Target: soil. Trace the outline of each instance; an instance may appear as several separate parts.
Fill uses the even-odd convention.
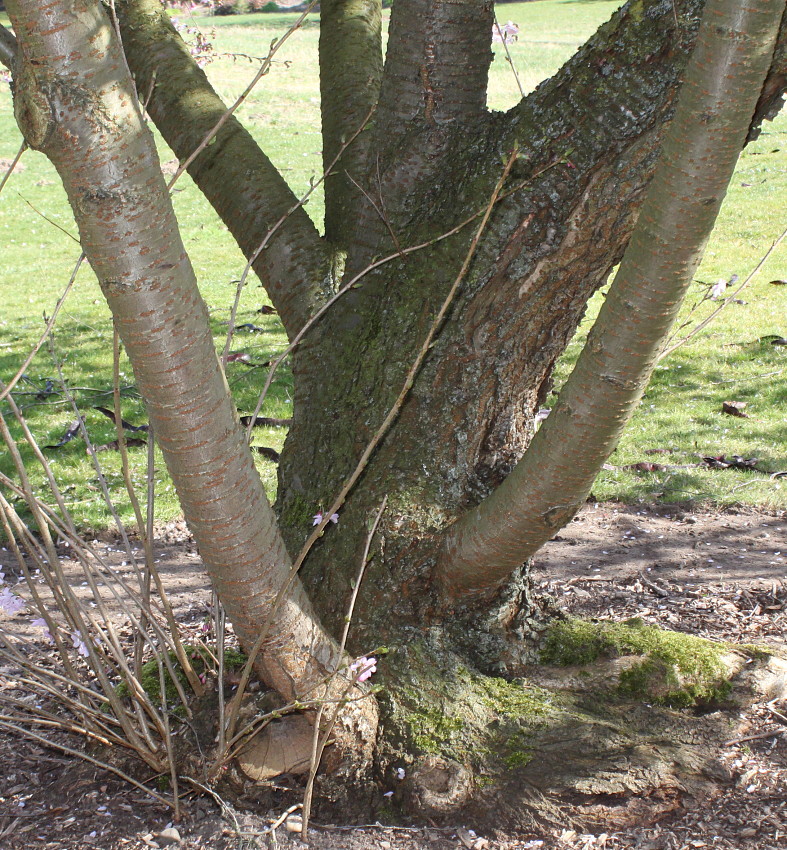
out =
[[[535,584],[568,612],[591,617],[621,619],[630,617],[715,639],[785,646],[787,607],[787,515],[750,510],[706,511],[599,504],[587,506],[536,558]],[[640,821],[636,826],[583,828],[569,806],[564,826],[515,837],[490,829],[476,835],[472,823],[456,823],[448,827],[312,824],[308,843],[319,850],[447,850],[453,848],[504,850],[580,850],[686,850],[705,847],[726,850],[773,850],[787,846],[787,705],[774,701],[753,705],[740,715],[734,736],[718,745],[719,780],[715,798],[691,809],[683,801],[670,812],[661,804],[650,812],[644,799]],[[5,731],[0,732],[0,849],[9,850],[25,848],[125,850],[162,846],[212,849],[302,847],[298,834],[290,831],[281,811],[243,811],[216,797],[184,795],[181,822],[172,825],[172,813],[141,792],[78,758]],[[204,620],[212,598],[195,549],[182,523],[171,523],[160,531],[157,549],[160,570],[179,621],[196,630]],[[0,666],[0,711],[4,711],[3,696],[24,693],[11,665]],[[0,621],[0,631],[16,636],[33,638],[29,615]],[[97,541],[116,569],[130,571],[124,551],[114,540]],[[1,550],[0,567],[13,584],[14,566],[10,552]],[[54,732],[60,742],[79,748],[79,742]]]

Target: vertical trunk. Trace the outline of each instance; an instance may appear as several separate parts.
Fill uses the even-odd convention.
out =
[[[326,203],[325,220],[325,238],[337,248],[347,251],[362,193],[357,184],[365,182],[371,137],[370,128],[366,128],[351,142],[373,110],[378,98],[383,65],[381,28],[382,20],[380,0],[323,0],[320,9],[319,53],[323,150],[323,164],[327,174],[325,184]]]

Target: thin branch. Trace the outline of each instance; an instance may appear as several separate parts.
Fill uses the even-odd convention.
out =
[[[83,750],[78,750],[39,735],[30,730],[9,721],[0,714],[0,726],[36,741],[46,747],[58,750],[67,754],[84,760],[102,769],[109,771],[149,795],[168,808],[173,808],[173,801],[169,800],[138,781],[120,769],[93,757]]]
[[[326,745],[337,720],[342,704],[338,702],[331,719],[325,730],[321,731],[320,719],[325,705],[320,706],[314,726],[312,749],[309,771],[304,795],[302,821],[302,840],[308,844],[308,827],[311,810],[315,778]],[[368,561],[371,544],[387,504],[388,497],[386,494],[367,534],[358,572],[348,606],[340,647],[341,654],[343,657],[359,592]],[[338,675],[340,667],[336,667],[334,676]],[[352,687],[352,682],[347,689]]]
[[[67,236],[78,245],[81,244],[79,239],[63,227],[41,211],[30,201],[20,193],[17,193],[21,200],[25,203],[41,218],[49,224],[53,226]],[[25,149],[26,145],[23,145],[20,154]],[[18,160],[19,154],[14,163],[15,164]],[[0,184],[0,189],[3,187]]]
[[[347,174],[348,178],[352,183],[363,195],[378,215],[385,225],[388,231],[394,245],[401,255],[401,246],[387,214],[381,188],[379,194],[379,205],[370,194],[363,187],[359,182],[354,179],[351,175]],[[378,187],[381,186],[378,166],[377,173],[377,177]]]
[[[45,328],[41,335],[28,354],[23,363],[15,374],[0,392],[0,401],[5,399],[23,376],[33,359],[49,336],[56,322],[57,317],[76,280],[79,269],[87,256],[83,253],[79,257],[69,280],[62,294],[56,304],[52,316],[47,320]]]
[[[273,57],[295,31],[299,29],[309,13],[313,11],[319,0],[312,0],[306,8],[282,36],[273,43],[268,54],[263,61],[257,72],[243,91],[229,107],[197,146],[186,159],[182,161],[167,186],[168,191],[199,155],[214,139],[221,129],[246,100],[263,76],[267,75],[273,62]]]
[[[524,98],[525,94],[524,89],[521,83],[517,70],[510,53],[506,36],[499,24],[497,17],[495,12],[494,17],[494,25],[500,37],[506,56],[506,60],[512,71],[521,97]]]
[[[18,151],[13,160],[6,170],[0,182],[0,193],[1,193],[7,182],[13,172],[21,157],[28,147],[26,141],[23,141]]]

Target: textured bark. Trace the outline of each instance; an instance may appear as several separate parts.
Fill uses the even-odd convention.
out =
[[[288,184],[234,116],[225,123],[212,141],[187,170],[228,228],[246,257],[253,257],[273,227],[282,224],[252,266],[269,294],[290,337],[303,327],[321,296],[321,286],[329,277],[330,262],[311,219],[301,206],[294,210],[297,200]],[[181,161],[186,160],[227,110],[173,27],[159,0],[118,0],[116,6],[126,55],[142,99],[150,98],[147,109],[160,132]],[[290,213],[285,223],[279,221]]]
[[[447,124],[465,122],[484,113],[488,70],[492,59],[490,37],[493,21],[492,5],[475,0],[405,0],[392,9],[385,73],[378,112],[377,139],[383,150],[395,148],[398,141],[412,131],[412,122],[434,128]]]
[[[492,56],[490,39],[493,17],[492,4],[470,0],[404,0],[392,9],[383,79],[372,134],[372,154],[369,158],[365,187],[369,196],[358,205],[346,271],[353,275],[366,266],[371,259],[407,243],[410,215],[431,191],[442,186],[454,168],[453,158],[458,144],[464,148],[468,139],[483,133],[487,117],[485,106],[488,71]]]
[[[498,205],[465,284],[395,424],[343,508],[338,528],[330,527],[305,565],[304,580],[321,615],[333,629],[341,623],[364,524],[386,494],[390,497],[374,561],[361,592],[355,628],[358,650],[395,639],[411,628],[442,625],[445,615],[429,582],[444,531],[498,487],[519,460],[533,435],[533,412],[549,390],[551,369],[581,320],[588,299],[621,258],[640,209],[699,23],[700,1],[680,5],[677,34],[672,4],[652,3],[621,9],[564,68],[507,115],[493,115],[445,136],[445,154],[424,162],[407,137],[402,142],[403,155],[381,169],[381,184],[393,186],[385,208],[403,247],[438,236],[471,212],[482,209],[501,168],[501,154],[518,142],[523,150],[507,187],[512,193]],[[351,291],[314,328],[292,361],[296,380],[295,418],[281,460],[278,505],[287,546],[297,551],[315,511],[330,504],[389,408],[432,318],[460,266],[472,227],[456,236],[376,270]],[[511,582],[496,610],[481,615],[486,625],[496,622],[517,635],[531,633],[539,624],[528,609],[526,574],[508,565]],[[384,226],[370,226],[356,237],[347,260],[349,277],[371,258],[395,249]],[[494,665],[493,641],[483,655]]]
[[[326,238],[337,248],[347,249],[362,192],[356,183],[365,181],[371,133],[368,127],[350,143],[374,109],[378,98],[383,64],[381,30],[381,0],[324,0],[320,7],[320,27],[319,50],[323,152],[323,164],[326,172],[325,191],[326,198],[325,227]]]
[[[513,471],[487,499],[460,519],[447,534],[438,574],[452,597],[472,596],[495,587],[566,524],[584,502],[604,461],[611,454],[647,383],[704,251],[749,128],[772,56],[785,0],[765,0],[743,4],[736,0],[709,0],[676,110],[663,143],[661,157],[624,258],[575,369],[562,390],[557,404]]]
[[[282,606],[274,613],[270,603],[288,577],[290,563],[239,422],[214,348],[206,307],[199,294],[193,271],[180,239],[151,136],[143,122],[111,25],[97,2],[52,2],[42,9],[33,0],[14,0],[8,7],[22,46],[15,70],[15,113],[27,143],[49,156],[62,178],[79,228],[82,245],[109,304],[186,517],[212,581],[244,646],[252,645],[268,617],[273,617],[271,636],[257,665],[262,678],[286,697],[301,696],[319,684],[340,660],[337,646],[322,629],[297,579]]]
[[[16,52],[16,41],[13,34],[0,24],[0,60],[6,67],[11,68]]]

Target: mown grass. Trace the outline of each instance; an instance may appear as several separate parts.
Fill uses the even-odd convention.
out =
[[[787,278],[787,255],[783,247],[751,286],[709,328],[662,363],[629,428],[593,491],[598,499],[704,501],[724,505],[740,502],[782,508],[787,502],[787,483],[759,473],[692,468],[698,454],[758,456],[762,468],[771,472],[787,468],[787,371],[787,349],[761,339],[769,334],[787,336],[787,289],[767,282]],[[37,337],[65,285],[79,251],[77,243],[55,225],[74,235],[76,230],[57,175],[42,155],[28,151],[0,197],[0,304],[0,377],[7,382]],[[743,154],[719,222],[683,313],[703,298],[712,282],[738,274],[742,280],[782,229],[787,187],[787,118],[780,116]],[[321,171],[317,61],[318,18],[312,15],[278,52],[271,71],[238,112],[299,195]],[[53,348],[95,444],[114,440],[114,424],[92,408],[111,405],[111,320],[92,273],[84,267],[59,319]],[[519,40],[509,48],[526,92],[553,73],[615,8],[615,1],[541,0],[498,7],[500,24],[513,19],[520,27]],[[229,308],[245,262],[227,231],[186,176],[175,189],[174,200],[182,232],[210,309],[217,346],[223,345]],[[247,57],[261,57],[297,16],[284,14],[181,20],[209,31],[219,56],[206,69],[218,91],[228,102],[242,90],[257,68]],[[14,395],[41,445],[55,444],[75,416],[59,386],[51,352],[46,347],[36,357]],[[80,437],[49,453],[79,525],[98,530],[108,523],[97,480]],[[284,335],[276,318],[255,312],[267,299],[254,278],[246,286],[238,321],[262,327],[262,332],[238,331],[232,349],[249,353],[254,363],[263,363],[284,346]],[[491,108],[507,109],[519,100],[519,89],[500,45],[496,45],[488,98]],[[251,412],[267,370],[231,362],[227,374],[241,412]],[[0,86],[0,159],[12,159],[21,141],[13,119],[9,88]],[[282,370],[262,413],[287,418],[291,405],[291,376]],[[124,418],[137,424],[146,420],[127,362],[121,374]],[[166,521],[180,511],[159,457],[157,519]],[[589,307],[587,318],[557,371],[557,386],[565,379],[602,297],[601,293]],[[103,452],[100,459],[111,487],[119,493],[120,476],[117,452]],[[720,413],[724,400],[747,401],[749,418],[733,418]],[[257,433],[257,443],[279,448],[284,438],[283,428]],[[646,473],[621,468],[645,459],[676,468]],[[145,449],[131,449],[134,480],[144,480]],[[275,466],[260,459],[260,469],[270,494],[275,488]],[[321,222],[323,202],[319,190],[306,207],[317,223]],[[691,316],[697,321],[714,305],[705,300]],[[162,163],[173,159],[165,144],[157,137]],[[672,454],[645,455],[647,449],[675,448]],[[124,519],[131,519],[124,495],[118,497]],[[8,474],[11,461],[3,456],[0,469]]]

